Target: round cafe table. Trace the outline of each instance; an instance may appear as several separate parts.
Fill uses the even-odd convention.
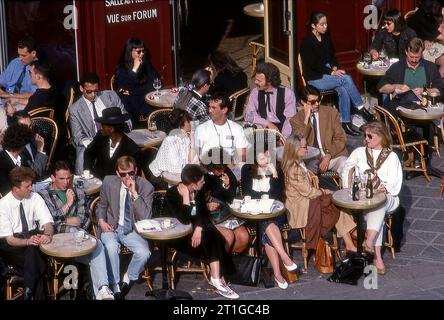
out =
[[[85,194],[85,195],[89,196],[97,194],[100,190],[102,185],[102,181],[98,178],[96,177],[92,177],[89,179],[79,176],[75,176],[74,179],[74,185],[78,185],[80,179],[83,183],[83,187],[82,187]]]
[[[442,103],[438,103],[436,106],[432,107],[414,109],[414,110],[398,106],[396,110],[401,117],[411,120],[419,124],[423,130],[423,135],[427,141],[430,136],[431,125],[433,126],[432,120],[437,119],[444,117],[444,106]],[[428,169],[427,175],[425,175],[427,180],[430,181],[429,175],[435,176],[439,178],[443,177],[443,172],[437,168],[433,167],[431,164],[431,149],[428,143],[425,147],[426,160]]]
[[[161,177],[161,179],[167,183],[170,186],[178,185],[181,181],[181,175],[168,172],[162,172]]]
[[[249,15],[247,16],[262,18],[264,17],[264,6],[263,2],[259,2],[261,3],[255,3],[247,5],[243,8],[243,10],[244,14]]]
[[[250,221],[254,223],[256,228],[256,256],[260,256],[261,252],[260,248],[261,244],[259,232],[259,224],[261,221],[271,219],[281,215],[287,210],[284,205],[281,201],[275,200],[271,208],[270,212],[263,212],[259,213],[253,212],[246,212],[242,210],[243,200],[235,199],[229,207],[231,214],[236,217],[241,219]],[[235,207],[236,203],[241,205],[241,207]],[[258,199],[251,199],[251,201],[260,200]]]
[[[50,257],[50,266],[53,270],[54,274],[54,278],[52,282],[52,287],[53,291],[51,294],[53,299],[56,300],[59,292],[65,288],[63,286],[59,288],[58,279],[64,268],[66,259],[70,259],[90,254],[96,249],[97,243],[97,239],[94,237],[86,233],[85,239],[79,244],[76,243],[75,238],[76,233],[61,233],[53,235],[52,240],[49,244],[42,244],[39,246],[39,250]]]
[[[156,96],[156,91],[149,92],[145,97],[145,102],[150,105],[154,107],[161,108],[173,108],[173,105],[176,98],[178,94],[178,90],[177,88],[174,88],[170,89],[165,89],[159,90],[160,96]]]
[[[384,76],[386,72],[389,68],[391,64],[385,65],[384,65],[379,61],[374,61],[376,62],[372,62],[372,64],[365,68],[363,64],[359,62],[356,66],[356,67],[359,73],[366,76],[371,76],[380,77]]]
[[[135,129],[128,133],[127,136],[133,140],[138,146],[142,148],[145,147],[156,147],[160,145],[165,138],[166,137],[166,133],[158,130],[154,132],[151,132],[147,129]]]
[[[353,201],[350,190],[349,188],[335,191],[332,196],[332,200],[335,205],[342,208],[349,209],[355,220],[357,225],[357,234],[358,242],[357,253],[356,257],[367,262],[366,258],[363,254],[362,244],[363,240],[362,219],[363,214],[364,210],[373,209],[380,206],[385,203],[386,199],[385,193],[381,192],[375,192],[373,198],[367,199],[364,194],[360,193],[360,199],[357,201]]]
[[[144,238],[156,241],[159,245],[162,269],[162,288],[146,292],[146,296],[153,296],[157,299],[163,300],[182,299],[192,299],[191,295],[186,292],[173,289],[169,286],[168,275],[167,256],[168,242],[174,240],[183,238],[191,234],[193,230],[191,224],[187,225],[184,225],[175,218],[168,218],[166,217],[162,218],[157,218],[151,219],[160,223],[161,230],[153,229],[143,229],[144,220],[136,222],[136,231]],[[164,223],[165,219],[169,219],[171,223],[169,227],[164,227]]]

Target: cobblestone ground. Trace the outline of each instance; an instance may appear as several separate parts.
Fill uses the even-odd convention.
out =
[[[308,271],[301,276],[298,282],[291,284],[287,290],[282,290],[277,287],[266,289],[261,284],[257,287],[251,287],[232,285],[233,289],[240,294],[240,299],[262,300],[277,299],[393,299],[444,299],[444,237],[444,208],[442,208],[442,200],[439,196],[440,179],[434,177],[431,182],[427,183],[424,177],[420,176],[404,182],[401,194],[401,202],[406,210],[406,217],[404,223],[404,238],[402,242],[401,252],[397,253],[394,260],[387,250],[384,256],[387,269],[386,274],[377,278],[377,290],[368,290],[364,288],[364,278],[361,278],[357,286],[342,284],[331,283],[326,280],[330,274],[323,275],[317,272],[310,261]],[[196,299],[224,299],[215,293],[200,274],[196,275],[182,275],[178,284],[178,289],[187,291]],[[137,284],[126,298],[131,299],[148,299],[143,295],[147,289],[146,284]],[[349,140],[348,149],[352,150],[362,142],[360,137]],[[444,160],[435,156],[433,160],[434,167],[444,168]],[[302,258],[299,250],[294,252],[294,260],[302,266]],[[160,287],[160,274],[155,274],[155,287]],[[444,154],[444,148],[440,148]]]

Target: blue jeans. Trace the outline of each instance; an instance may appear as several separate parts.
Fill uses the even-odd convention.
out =
[[[334,90],[337,92],[339,100],[339,110],[341,118],[341,122],[351,122],[351,117],[350,113],[351,105],[350,103],[352,103],[354,107],[362,106],[363,102],[360,94],[358,90],[353,82],[352,78],[348,75],[340,76],[325,75],[320,79],[307,81],[309,82],[307,83],[321,90]]]
[[[134,253],[128,267],[128,274],[129,280],[137,280],[151,254],[148,241],[143,238],[138,234],[134,230],[128,234],[124,236],[123,229],[120,224],[114,232],[103,232],[101,235],[101,239],[106,250],[107,266],[108,274],[110,285],[114,286],[120,282],[120,253],[121,243]]]

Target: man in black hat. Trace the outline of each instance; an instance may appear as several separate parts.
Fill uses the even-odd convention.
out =
[[[125,123],[131,116],[126,113],[122,113],[121,109],[117,107],[111,107],[103,110],[102,117],[95,118],[95,121],[101,124],[100,134],[96,135],[85,151],[84,160],[84,168],[91,171],[90,172],[96,177],[102,180],[107,175],[111,175],[115,174],[115,166],[116,160],[122,156],[133,156],[137,161],[139,150],[137,144],[124,133],[126,127]]]

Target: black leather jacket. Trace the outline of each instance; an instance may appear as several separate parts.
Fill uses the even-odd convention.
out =
[[[380,30],[376,35],[370,47],[370,50],[374,49],[379,52],[383,46],[389,58],[401,58],[405,57],[405,51],[407,47],[409,41],[413,38],[417,36],[415,31],[408,27],[400,33],[399,46],[397,52],[396,43],[393,34],[389,33],[386,29]]]

